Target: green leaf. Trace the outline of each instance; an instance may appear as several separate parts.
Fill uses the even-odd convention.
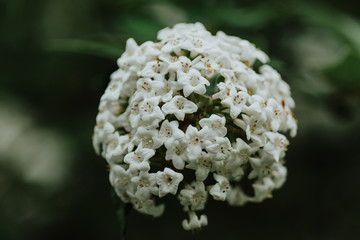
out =
[[[205,95],[207,96],[211,96],[212,95],[218,91],[217,85],[219,82],[223,82],[224,81],[224,77],[219,74],[210,79],[210,85],[206,87],[206,91]]]

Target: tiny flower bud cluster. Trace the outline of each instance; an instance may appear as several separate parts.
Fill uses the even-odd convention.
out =
[[[297,125],[292,113],[295,104],[290,95],[290,88],[281,78],[278,72],[266,64],[268,56],[247,41],[219,32],[214,36],[206,30],[202,24],[177,24],[172,29],[166,28],[158,32],[158,42],[149,41],[139,45],[132,39],[127,40],[125,53],[118,59],[119,69],[111,75],[111,80],[101,99],[94,133],[93,144],[96,151],[106,159],[110,167],[110,182],[123,202],[131,203],[137,211],[156,217],[163,213],[165,204],[161,204],[162,197],[175,194],[190,218],[183,221],[183,229],[190,230],[200,228],[208,223],[206,215],[197,216],[197,212],[203,211],[209,197],[219,201],[226,201],[231,205],[239,206],[249,202],[259,202],[270,197],[273,190],[281,187],[285,180],[287,171],[283,164],[286,149],[289,143],[284,133],[289,132],[292,137],[296,135]],[[257,61],[262,64],[258,68],[253,64]]]

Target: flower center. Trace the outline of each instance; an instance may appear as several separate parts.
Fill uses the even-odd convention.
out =
[[[184,100],[180,99],[179,98],[176,102],[176,104],[177,108],[181,110],[184,109]]]

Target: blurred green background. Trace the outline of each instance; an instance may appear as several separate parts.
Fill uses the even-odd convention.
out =
[[[133,37],[139,44],[147,40],[155,40],[157,31],[178,22],[202,22],[213,34],[219,30],[249,40],[265,51],[271,58],[270,64],[279,70],[292,89],[293,96],[297,104],[295,114],[299,122],[298,136],[292,140],[287,156],[288,180],[282,189],[274,192],[274,197],[259,204],[248,204],[240,208],[235,208],[210,200],[207,209],[209,225],[196,235],[182,230],[181,222],[185,215],[176,201],[169,200],[164,216],[154,220],[131,210],[127,222],[127,239],[252,239],[360,239],[360,50],[360,12],[354,1],[346,0],[311,1],[249,0],[244,1],[226,0],[182,0],[162,1],[126,0],[0,0],[0,70],[0,239],[8,240],[57,239],[121,239],[121,233],[111,192],[105,160],[97,156],[92,149],[91,138],[99,100],[108,83],[110,74],[117,69],[116,60],[124,50],[126,38]]]

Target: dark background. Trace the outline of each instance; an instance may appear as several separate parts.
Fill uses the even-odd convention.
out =
[[[120,228],[111,194],[105,160],[97,156],[92,149],[91,138],[99,100],[109,80],[109,75],[117,69],[116,60],[123,51],[126,39],[132,36],[139,44],[148,40],[155,40],[157,31],[178,22],[201,22],[214,34],[218,30],[252,41],[272,58],[270,64],[280,71],[284,80],[290,84],[296,104],[295,114],[300,126],[296,139],[290,139],[291,145],[287,154],[288,180],[282,189],[274,192],[274,197],[259,204],[248,204],[243,207],[235,208],[210,200],[206,210],[210,224],[196,235],[182,230],[181,221],[186,217],[176,200],[169,200],[165,213],[161,218],[153,219],[131,211],[127,221],[127,239],[288,239],[360,239],[360,50],[360,12],[354,1],[286,1],[184,0],[162,1],[128,0],[0,0],[0,239],[121,239]]]

